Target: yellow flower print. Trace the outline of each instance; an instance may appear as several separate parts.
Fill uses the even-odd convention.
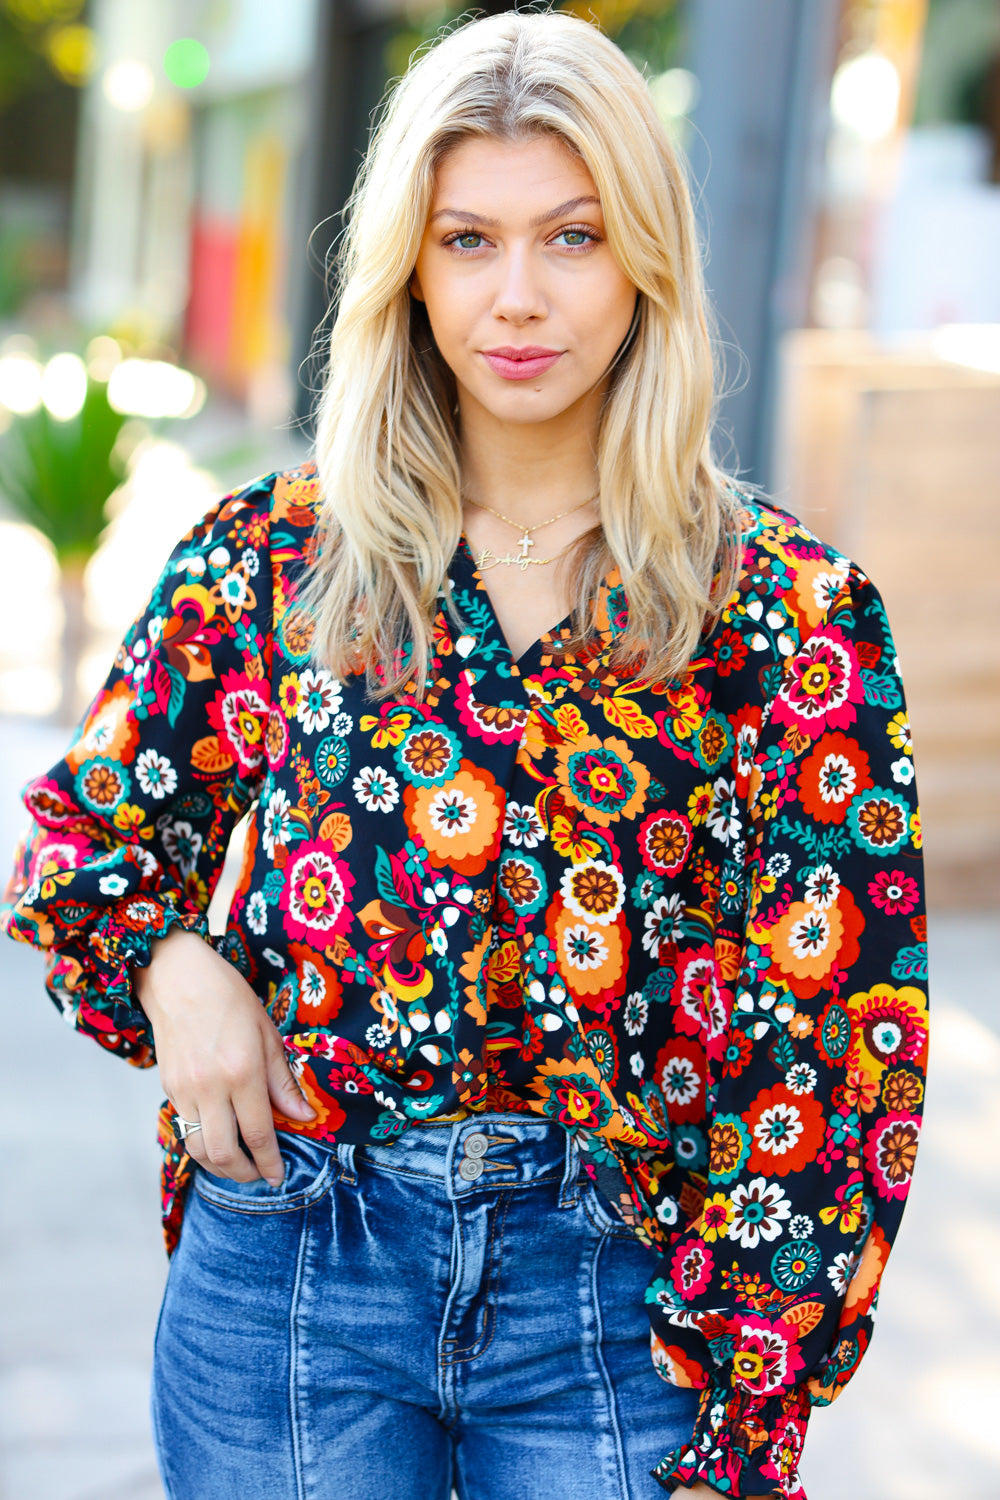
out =
[[[597,857],[601,851],[602,845],[595,835],[585,828],[576,826],[562,813],[553,818],[550,836],[553,847],[560,856],[571,859],[575,865]]]
[[[910,816],[909,825],[912,845],[916,849],[922,848],[922,837],[921,816],[918,809]]]
[[[292,672],[282,678],[279,688],[279,701],[283,712],[288,719],[296,719],[302,698],[298,672]]]
[[[364,715],[360,717],[360,728],[366,732],[374,730],[371,743],[374,749],[382,749],[389,746],[396,747],[401,744],[412,723],[412,715],[405,712],[394,714],[391,719],[382,716]]]
[[[908,754],[912,754],[913,745],[911,728],[908,717],[904,711],[900,711],[892,718],[887,726],[886,731],[893,745]]]
[[[729,1227],[733,1220],[735,1212],[732,1200],[721,1192],[717,1192],[706,1201],[696,1227],[704,1240],[710,1242],[727,1238]]]
[[[689,682],[684,682],[678,688],[669,690],[665,695],[670,708],[671,731],[680,739],[689,737],[699,729],[703,721],[704,715],[694,684]]]
[[[698,826],[706,822],[714,806],[715,795],[711,783],[706,782],[694,788],[688,800],[688,817],[693,826]]]
[[[123,802],[119,805],[114,814],[113,821],[115,827],[121,832],[127,835],[138,836],[147,840],[151,838],[154,832],[152,825],[145,824],[145,815],[143,809],[136,805]]]

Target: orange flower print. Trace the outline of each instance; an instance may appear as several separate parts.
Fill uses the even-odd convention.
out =
[[[820,824],[842,823],[846,817],[853,798],[872,785],[867,754],[857,743],[845,734],[834,732],[823,736],[803,760],[798,777],[800,798],[805,811]]]
[[[136,695],[127,682],[119,680],[107,694],[102,694],[97,700],[82,728],[80,736],[66,754],[67,765],[75,772],[89,758],[101,756],[128,764],[133,760],[139,741],[139,725],[132,716]]]
[[[625,897],[624,883],[619,871],[604,861],[592,860],[578,864],[564,872],[560,889],[567,908],[582,920],[605,926],[613,920],[623,908]]]
[[[455,870],[467,876],[479,873],[496,853],[502,828],[504,795],[488,772],[474,768],[470,762],[462,761],[461,767],[444,785],[406,786],[404,794],[407,822],[414,836],[422,841],[433,863]]]
[[[596,736],[586,736],[556,748],[556,775],[566,800],[585,814],[589,821],[605,828],[622,817],[634,818],[643,806],[650,777],[647,768],[635,758],[625,742],[614,737],[602,741]]]
[[[556,951],[559,970],[572,993],[580,998],[591,997],[616,988],[623,975],[626,934],[615,921],[602,927],[592,920],[583,920],[559,899],[554,904],[560,909],[551,925],[550,939]]]

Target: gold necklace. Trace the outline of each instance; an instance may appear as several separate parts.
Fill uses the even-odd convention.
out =
[[[519,554],[513,555],[509,552],[504,555],[494,554],[489,547],[483,547],[476,562],[477,570],[482,571],[497,565],[518,566],[523,572],[529,565],[545,565],[555,560],[554,558],[532,558],[527,555],[528,548],[535,545],[532,533],[588,505],[599,497],[599,491],[586,500],[555,515],[542,522],[530,526],[516,522],[492,507],[464,496],[469,503],[490,513],[522,533],[517,544],[520,549]]]

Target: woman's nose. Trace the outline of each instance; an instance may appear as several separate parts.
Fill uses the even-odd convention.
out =
[[[494,300],[494,315],[513,321],[523,321],[531,317],[545,316],[547,309],[547,301],[544,294],[538,268],[530,251],[513,248],[499,260],[499,279]]]

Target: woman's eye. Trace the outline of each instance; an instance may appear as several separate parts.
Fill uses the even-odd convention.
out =
[[[577,228],[572,228],[561,231],[555,238],[557,241],[561,239],[566,241],[566,248],[585,248],[588,242],[596,242],[596,236],[588,230]]]
[[[447,241],[448,245],[457,244],[461,250],[474,250],[479,248],[483,237],[480,233],[471,230],[458,233]],[[478,243],[469,243],[471,240]]]

